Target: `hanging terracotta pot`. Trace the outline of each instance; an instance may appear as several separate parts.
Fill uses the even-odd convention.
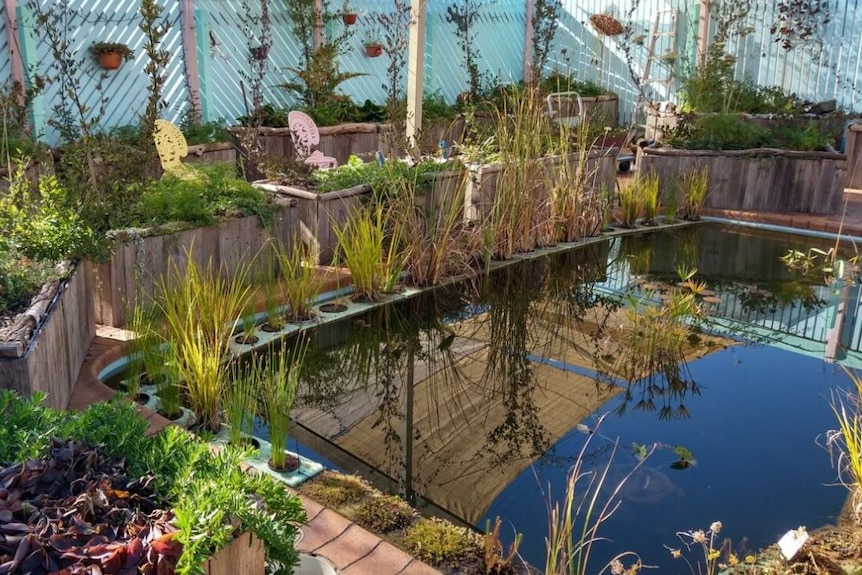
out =
[[[358,17],[357,13],[349,12],[343,12],[342,17],[343,23],[347,26],[354,25],[356,22]]]
[[[381,44],[377,43],[369,43],[364,45],[366,56],[374,58],[375,57],[379,57],[383,52],[383,48]]]
[[[123,56],[118,52],[103,52],[98,54],[97,60],[99,64],[103,69],[110,70],[114,70],[119,69],[123,61]]]

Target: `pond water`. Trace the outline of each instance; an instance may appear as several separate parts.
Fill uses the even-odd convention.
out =
[[[688,566],[673,561],[666,547],[681,547],[675,532],[708,528],[713,521],[723,521],[723,533],[740,552],[767,546],[787,530],[803,525],[811,529],[836,520],[846,497],[822,443],[825,432],[836,427],[830,404],[833,394],[852,385],[839,365],[823,361],[834,296],[819,276],[801,277],[778,260],[791,248],[806,250],[818,240],[702,224],[696,227],[623,238],[514,264],[469,283],[440,288],[415,299],[314,330],[295,416],[299,438],[348,471],[363,470],[388,479],[388,488],[415,498],[425,509],[483,528],[487,519],[503,518],[503,534],[524,533],[521,553],[533,565],[544,565],[549,501],[564,497],[567,475],[588,440],[582,470],[599,472],[613,454],[606,487],[629,477],[619,493],[620,507],[598,533],[607,539],[594,546],[591,573],[621,551],[635,551],[647,565],[662,566],[661,572],[688,572]],[[701,304],[713,314],[691,333],[680,356],[646,362],[631,353],[632,333],[626,301],[647,297],[657,304],[662,294],[676,289],[677,269],[697,269],[694,278],[707,284]],[[696,462],[679,470],[675,446],[687,447]],[[657,446],[640,468],[632,444]],[[599,496],[600,505],[610,497],[607,488]]]

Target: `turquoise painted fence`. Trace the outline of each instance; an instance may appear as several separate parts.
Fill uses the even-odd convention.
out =
[[[694,55],[699,0],[638,0],[630,21],[640,42],[632,46],[630,67],[617,39],[599,35],[589,22],[590,15],[611,10],[624,21],[634,0],[563,0],[563,12],[548,67],[572,71],[576,78],[593,81],[621,95],[621,124],[635,119],[635,103],[648,66],[652,69],[643,86],[650,100],[676,100],[678,85],[674,80],[681,61]],[[191,105],[190,70],[195,72],[191,82],[200,84],[200,104],[204,118],[232,124],[249,109],[248,53],[257,40],[259,0],[181,0],[164,3],[170,30],[163,47],[172,53],[164,96],[167,106],[163,116],[177,122]],[[836,98],[839,105],[852,110],[862,110],[858,72],[862,59],[862,37],[856,32],[862,22],[862,9],[856,0],[831,1],[832,18],[823,30],[827,45],[801,47],[785,52],[768,33],[776,18],[775,1],[753,1],[745,36],[728,47],[737,58],[737,74],[763,84],[778,85],[812,99]],[[90,117],[102,108],[101,128],[105,129],[136,122],[146,103],[147,85],[138,0],[35,0],[42,9],[58,4],[67,6],[67,34],[78,60],[76,77]],[[522,80],[527,0],[490,0],[481,6],[475,34],[480,72],[505,82]],[[455,0],[428,0],[425,73],[427,92],[438,92],[451,102],[468,86],[454,25],[446,20],[446,7]],[[360,16],[341,62],[342,70],[364,74],[343,84],[341,89],[357,101],[383,101],[387,57],[367,58],[362,51],[362,38],[378,13],[392,10],[392,0],[350,0]],[[19,0],[12,16],[18,23],[17,35],[7,29],[6,6],[17,2],[6,0],[0,33],[0,82],[15,80],[14,45],[20,44],[24,71],[49,75],[54,64],[46,34],[34,26],[32,3]],[[291,79],[299,58],[299,47],[292,34],[284,0],[270,3],[273,45],[268,58],[268,69],[263,88],[264,101],[290,107],[296,104],[296,96],[278,86]],[[134,59],[115,72],[102,73],[86,49],[95,41],[124,41],[137,51]],[[58,142],[56,105],[61,101],[59,84],[50,85],[34,105],[33,123],[47,141]],[[191,6],[193,52],[197,57],[197,69],[184,59],[182,7]],[[335,26],[326,32],[334,35],[340,30]],[[332,0],[332,6],[338,8],[341,0]]]

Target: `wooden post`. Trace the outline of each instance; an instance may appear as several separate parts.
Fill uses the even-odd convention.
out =
[[[197,80],[197,102],[199,106],[199,113],[203,122],[213,121],[212,107],[210,97],[212,93],[211,86],[211,68],[212,52],[209,26],[208,13],[201,9],[194,9],[194,15],[195,45],[197,70],[196,74]]]
[[[523,66],[523,78],[526,83],[530,83],[533,78],[532,62],[533,24],[533,14],[535,7],[535,0],[527,0],[526,5],[526,17]],[[541,71],[538,72],[541,76]]]
[[[422,108],[424,73],[425,32],[426,24],[426,0],[411,0],[411,21],[409,39],[407,90],[407,108],[406,137],[411,151],[418,154],[420,146],[418,140],[422,127]]]
[[[198,46],[195,28],[194,0],[182,0],[181,10],[183,57],[184,58],[186,79],[195,118],[201,121],[202,117],[200,91],[200,80],[198,62]]]
[[[709,27],[711,0],[700,0],[698,20],[698,52],[697,63],[698,69],[704,65],[709,44]]]
[[[323,31],[323,27],[322,10],[323,12],[322,0],[314,0],[314,7],[315,23],[313,33],[313,47],[316,51],[322,45]]]
[[[6,33],[7,37],[11,69],[11,78],[14,84],[20,85],[23,90],[24,84],[24,76],[23,65],[17,27],[16,10],[17,0],[4,0],[5,4]],[[23,92],[21,96],[23,102]]]

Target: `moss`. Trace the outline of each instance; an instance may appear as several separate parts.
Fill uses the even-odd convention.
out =
[[[303,485],[300,491],[304,494],[325,506],[335,508],[356,504],[372,494],[372,488],[360,477],[353,475],[346,475],[334,472],[325,472],[313,481]]]
[[[456,526],[448,522],[433,518],[431,519],[422,519],[407,529],[405,536],[405,542],[408,552],[415,557],[436,567],[453,567],[476,560],[482,556],[482,540],[478,534],[466,528]]]
[[[389,496],[382,495],[365,498],[356,509],[355,515],[356,521],[367,529],[385,533],[405,528],[412,524],[418,515],[414,509],[397,496]]]

